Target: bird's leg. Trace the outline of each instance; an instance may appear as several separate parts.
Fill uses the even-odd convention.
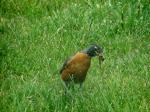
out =
[[[68,81],[65,81],[65,95],[69,89],[70,88],[69,83]]]
[[[82,91],[83,87],[83,83],[81,82],[80,81],[79,90]]]
[[[74,85],[75,81],[74,83],[74,77],[72,73],[70,76],[70,81],[71,79],[70,84],[71,85],[69,85],[72,91],[73,90],[74,92],[75,87],[74,89]]]

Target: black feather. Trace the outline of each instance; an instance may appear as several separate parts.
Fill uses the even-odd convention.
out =
[[[66,68],[68,63],[72,58],[74,56],[70,56],[72,57],[67,58],[63,64],[63,65],[60,70],[60,75],[62,73],[65,68]]]

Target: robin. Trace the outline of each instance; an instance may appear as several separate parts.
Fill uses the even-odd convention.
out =
[[[67,88],[69,84],[72,80],[75,84],[76,83],[80,84],[80,88],[82,87],[82,83],[83,83],[86,77],[88,69],[89,69],[91,62],[91,58],[97,56],[99,57],[99,62],[100,62],[104,61],[103,52],[102,48],[100,46],[96,45],[90,45],[89,47],[79,52],[78,52],[74,55],[68,58],[64,63],[60,71],[61,77],[61,78],[65,83],[65,84]]]

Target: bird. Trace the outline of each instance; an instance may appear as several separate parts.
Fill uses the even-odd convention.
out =
[[[72,80],[75,84],[79,84],[81,89],[82,87],[82,85],[85,80],[87,73],[90,67],[91,61],[92,58],[98,56],[100,62],[104,61],[103,51],[102,47],[96,44],[93,44],[84,49],[75,53],[75,54],[66,59],[62,66],[60,70],[61,78],[65,84],[65,87],[68,88],[69,88],[69,85]]]

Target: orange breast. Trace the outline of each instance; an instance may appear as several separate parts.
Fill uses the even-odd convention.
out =
[[[73,79],[75,82],[80,82],[84,81],[85,78],[88,70],[90,66],[91,60],[91,56],[90,58],[87,54],[81,53],[77,53],[67,64],[67,66],[63,71],[61,75],[62,80],[67,81],[69,81]]]

